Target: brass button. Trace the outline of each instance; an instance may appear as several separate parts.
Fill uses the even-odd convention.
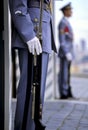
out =
[[[34,22],[38,22],[38,19],[36,18],[34,18]]]

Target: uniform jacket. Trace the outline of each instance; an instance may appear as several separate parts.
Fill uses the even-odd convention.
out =
[[[72,28],[68,20],[64,17],[63,17],[59,24],[58,28],[59,34],[59,44],[60,42],[59,55],[61,57],[65,57],[66,53],[70,52],[72,54],[73,53],[72,49],[73,51],[73,44],[72,46],[73,38],[73,33]]]
[[[40,12],[39,8],[33,8],[35,7],[29,8],[28,5],[30,1],[31,0],[10,0],[10,7],[12,19],[14,27],[12,35],[12,47],[19,48],[27,48],[27,43],[26,45],[27,41],[28,41],[35,37],[36,33],[35,29],[36,25],[40,24],[39,23],[39,18]],[[42,46],[44,52],[52,53],[51,52],[52,48],[56,53],[56,49],[53,37],[52,30],[52,21],[50,11],[43,10],[42,28],[43,45]],[[45,0],[45,2],[49,2],[49,0]],[[35,23],[35,19],[38,19],[37,23],[36,21]],[[40,0],[35,0],[38,1]],[[51,43],[52,40],[52,45]]]

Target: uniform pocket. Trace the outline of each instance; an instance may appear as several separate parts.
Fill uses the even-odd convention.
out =
[[[28,11],[31,18],[32,22],[35,22],[35,17],[38,21],[39,23],[40,15],[40,9],[38,8],[29,8]],[[43,13],[42,22],[50,22],[50,13],[44,10],[43,9]]]

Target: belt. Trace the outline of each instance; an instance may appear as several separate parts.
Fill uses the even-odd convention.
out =
[[[32,7],[36,8],[40,8],[40,2],[34,1],[32,1],[28,3],[28,7],[30,8],[34,8]],[[46,3],[43,3],[43,9],[48,10],[50,10],[50,5]]]

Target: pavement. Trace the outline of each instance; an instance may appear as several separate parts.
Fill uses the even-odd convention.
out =
[[[46,125],[46,129],[44,130],[88,130],[88,78],[76,77],[72,77],[71,80],[72,91],[73,95],[76,99],[60,100],[61,99],[55,100],[56,99],[45,100],[45,102],[43,112],[43,118],[42,120],[45,125]],[[13,130],[14,124],[14,118],[15,112],[16,100],[12,100],[12,130]]]
[[[81,98],[79,99],[86,101],[84,100],[88,101],[88,77],[83,75],[78,76],[72,75],[71,78],[71,87],[73,96],[77,98]],[[60,95],[58,89],[59,88],[58,81],[58,74],[57,77],[56,75],[57,79],[56,82],[57,80],[56,85],[55,92],[56,98],[60,97]]]
[[[88,130],[88,102],[82,102],[81,100],[81,102],[77,100],[78,101],[72,100],[57,100],[53,101],[45,102],[43,116],[43,123],[47,126],[45,130]]]
[[[85,101],[85,102],[77,100],[53,100],[51,101],[46,101],[44,105],[43,114],[42,122],[46,125],[46,129],[44,130],[88,130],[88,102]],[[13,107],[12,111],[13,109],[12,118],[12,130],[13,130],[14,124],[13,125],[14,120],[15,106],[16,102],[13,102],[12,107],[13,105],[12,109]]]

